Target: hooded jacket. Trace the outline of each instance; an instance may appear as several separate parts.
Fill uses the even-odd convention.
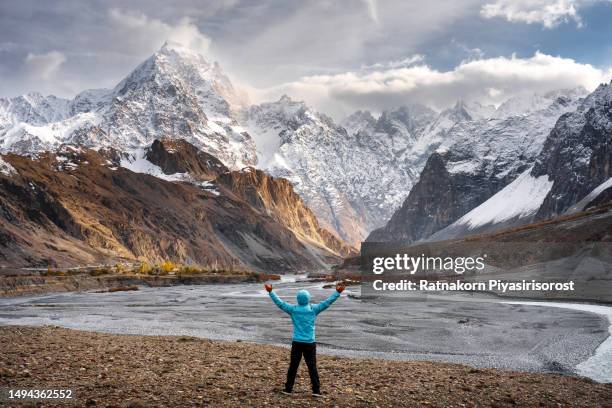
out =
[[[293,341],[307,343],[315,343],[315,322],[317,315],[326,309],[336,300],[340,297],[340,293],[336,291],[329,297],[321,303],[315,304],[310,303],[311,296],[309,292],[305,290],[300,290],[296,295],[298,305],[292,305],[281,300],[274,291],[270,291],[269,295],[275,304],[282,310],[291,316],[293,327]]]

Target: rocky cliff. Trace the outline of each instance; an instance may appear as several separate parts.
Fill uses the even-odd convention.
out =
[[[321,227],[315,215],[295,192],[290,182],[286,179],[271,177],[262,171],[250,167],[239,171],[227,172],[220,175],[216,181],[220,185],[224,186],[246,201],[254,208],[270,216],[295,233],[297,237],[305,242],[342,256],[346,256],[355,252],[354,248],[349,246],[329,231]]]
[[[537,214],[537,218],[542,219],[561,214],[600,185],[612,177],[612,83],[601,85],[591,94],[584,101],[576,110],[561,117],[551,132],[545,143],[541,153],[538,157],[532,172],[535,177],[547,175],[549,179],[554,181]]]
[[[145,151],[145,159],[154,165],[158,166],[165,175],[171,175],[179,173],[190,175],[200,180],[213,180],[221,174],[230,171],[219,159],[199,149],[182,139],[166,139],[156,139],[151,146]]]

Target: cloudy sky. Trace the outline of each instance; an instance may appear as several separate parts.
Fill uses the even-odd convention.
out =
[[[59,1],[1,0],[0,5],[0,96],[13,96],[35,90],[70,98],[85,88],[112,87],[139,63],[158,49],[167,38],[180,42],[219,62],[235,81],[248,90],[253,101],[272,99],[286,93],[297,99],[303,99],[323,111],[338,117],[363,107],[375,111],[407,103],[418,102],[441,108],[454,104],[459,99],[496,103],[516,93],[550,90],[581,85],[592,90],[598,83],[612,79],[612,0],[428,0],[420,1],[392,0],[298,1],[276,0],[213,0]]]

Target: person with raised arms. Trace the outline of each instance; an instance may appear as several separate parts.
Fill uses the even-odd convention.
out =
[[[308,368],[312,389],[312,395],[316,397],[321,397],[320,382],[316,364],[316,351],[315,324],[318,314],[327,309],[332,303],[338,299],[345,288],[343,284],[340,283],[336,285],[336,291],[329,297],[321,303],[314,304],[310,304],[311,296],[307,290],[299,290],[296,297],[297,301],[296,305],[287,303],[281,300],[274,291],[271,284],[266,284],[265,287],[274,303],[283,311],[291,316],[293,327],[293,333],[290,362],[287,374],[287,377],[283,393],[288,394],[292,394],[296,374],[303,355]]]

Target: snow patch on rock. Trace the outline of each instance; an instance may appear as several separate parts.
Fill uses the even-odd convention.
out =
[[[160,167],[150,162],[146,157],[146,153],[144,149],[140,149],[125,155],[121,159],[120,166],[129,170],[135,173],[147,174],[167,181],[187,181],[191,179],[188,173],[177,173],[169,175],[165,174]]]
[[[6,161],[0,156],[0,174],[2,174],[6,176],[12,176],[17,174],[16,170],[11,164]]]

